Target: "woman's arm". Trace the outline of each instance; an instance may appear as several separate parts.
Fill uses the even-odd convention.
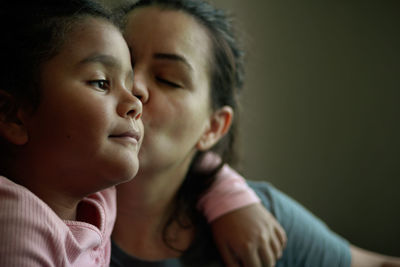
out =
[[[215,182],[207,193],[198,201],[198,208],[203,212],[210,223],[214,236],[215,242],[227,266],[273,266],[275,262],[281,255],[286,242],[286,235],[284,230],[275,219],[271,213],[260,204],[260,200],[251,188],[249,188],[243,177],[226,165],[225,165],[217,175]]]
[[[350,247],[352,260],[351,263],[351,267],[400,267],[400,258],[391,257],[376,253],[365,250],[352,245]]]
[[[214,239],[227,266],[243,266],[247,267],[260,266],[274,266],[276,261],[282,256],[282,252],[286,244],[286,233],[270,212],[265,209],[259,202],[233,211],[222,216],[211,223],[212,230],[214,234]]]

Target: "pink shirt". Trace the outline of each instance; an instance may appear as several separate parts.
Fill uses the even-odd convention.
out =
[[[212,185],[209,190],[197,203],[197,207],[205,216],[209,222],[210,222],[227,213],[246,206],[260,202],[260,200],[253,190],[248,186],[244,178],[229,166],[226,163],[218,173],[217,173],[215,182]],[[219,164],[220,159],[216,154],[208,153],[201,163],[199,168],[211,168]]]
[[[27,189],[11,181],[4,177],[0,176],[0,266],[12,267],[16,266],[20,267],[53,266],[57,267],[68,266],[80,266],[84,267],[97,266],[108,266],[110,257],[110,238],[116,215],[116,208],[115,187],[105,190],[85,198],[81,203],[82,211],[79,215],[82,221],[70,221],[60,219],[49,206]]]

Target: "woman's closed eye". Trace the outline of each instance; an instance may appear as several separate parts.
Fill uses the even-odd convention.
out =
[[[110,87],[110,82],[108,80],[102,79],[97,79],[99,80],[94,80],[88,81],[88,84],[102,91],[105,91],[109,89]]]
[[[160,77],[156,77],[156,79],[157,81],[169,86],[176,88],[183,88],[183,86],[179,85],[179,84],[166,79]]]

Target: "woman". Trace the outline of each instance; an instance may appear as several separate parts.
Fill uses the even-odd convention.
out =
[[[135,74],[134,88],[141,91],[144,112],[143,118],[146,134],[140,154],[140,170],[134,181],[118,186],[118,216],[113,235],[114,243],[112,265],[117,266],[223,266],[220,256],[214,246],[208,225],[197,212],[195,207],[199,196],[206,191],[214,176],[226,175],[226,171],[232,174],[232,170],[204,168],[201,163],[205,152],[212,150],[220,156],[223,162],[228,162],[235,128],[234,113],[237,107],[236,94],[242,84],[241,53],[236,49],[235,42],[223,13],[202,1],[180,0],[140,1],[126,10],[125,37],[131,48]],[[303,208],[269,185],[262,183],[253,185],[265,204],[278,218],[288,233],[288,244],[281,260],[277,262],[277,266],[351,266],[363,266],[367,263],[376,266],[391,261],[394,265],[398,261],[357,249],[335,234]]]
[[[145,92],[142,99],[146,114],[144,118],[146,130],[143,153],[139,156],[142,167],[137,180],[130,185],[121,185],[120,190],[118,221],[114,235],[118,244],[124,247],[124,242],[135,245],[128,240],[123,239],[128,236],[136,236],[138,242],[137,247],[145,251],[135,251],[142,258],[163,258],[170,253],[174,256],[178,255],[174,244],[164,243],[165,236],[163,232],[167,229],[169,233],[175,229],[176,220],[170,225],[168,221],[175,211],[170,209],[178,208],[177,212],[184,215],[188,212],[195,213],[191,217],[199,215],[194,211],[198,196],[205,190],[208,182],[198,179],[186,179],[186,181],[199,181],[199,184],[185,183],[179,193],[180,202],[184,204],[189,203],[185,210],[180,210],[181,204],[175,206],[175,197],[187,173],[194,156],[198,149],[207,150],[228,130],[232,117],[232,107],[235,107],[235,95],[232,89],[241,85],[241,77],[230,77],[232,65],[227,54],[218,56],[226,58],[227,69],[223,76],[218,74],[219,80],[213,79],[218,87],[224,86],[229,98],[227,103],[216,103],[217,107],[225,106],[212,118],[214,111],[209,105],[208,84],[208,75],[204,75],[207,71],[185,72],[198,65],[189,67],[184,61],[173,53],[162,53],[166,50],[160,47],[160,53],[150,54],[146,49],[150,47],[145,43],[142,48],[135,40],[135,45],[131,47],[136,76],[135,86]],[[266,244],[272,249],[261,251],[261,258],[276,259],[270,255],[281,249],[283,241],[275,239],[272,244]],[[187,79],[186,83],[191,82],[190,90],[180,88],[171,81],[167,75],[178,75]],[[142,38],[154,44],[166,44],[166,37],[153,34]],[[149,233],[157,233],[157,236],[146,235],[145,230],[136,231],[136,229],[147,229]],[[131,234],[123,232],[121,237],[119,229],[131,229]],[[200,55],[190,54],[204,60],[207,51]],[[246,260],[251,265],[261,265],[255,260]],[[193,195],[191,187],[198,189],[197,195]],[[157,252],[161,255],[143,255],[150,252]],[[187,244],[177,246],[181,250],[186,249]],[[148,90],[150,80],[155,90]],[[160,218],[160,221],[148,221],[154,218]],[[155,116],[160,109],[162,116]],[[202,138],[197,132],[204,132]],[[215,95],[216,101],[221,96]],[[185,88],[189,88],[189,84],[185,84]],[[224,30],[230,34],[228,28]],[[221,46],[220,51],[225,52]],[[130,198],[135,194],[135,199]],[[142,244],[146,241],[147,245]]]

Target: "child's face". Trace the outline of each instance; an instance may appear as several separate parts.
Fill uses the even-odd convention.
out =
[[[41,69],[40,92],[40,102],[37,110],[26,118],[27,131],[29,139],[23,152],[26,156],[34,159],[32,163],[37,175],[60,188],[79,193],[93,192],[133,178],[138,169],[138,154],[143,135],[143,125],[141,120],[142,104],[132,93],[133,75],[128,47],[119,31],[109,23],[99,19],[87,18],[75,25],[71,32],[67,35],[59,53],[43,65]]]

